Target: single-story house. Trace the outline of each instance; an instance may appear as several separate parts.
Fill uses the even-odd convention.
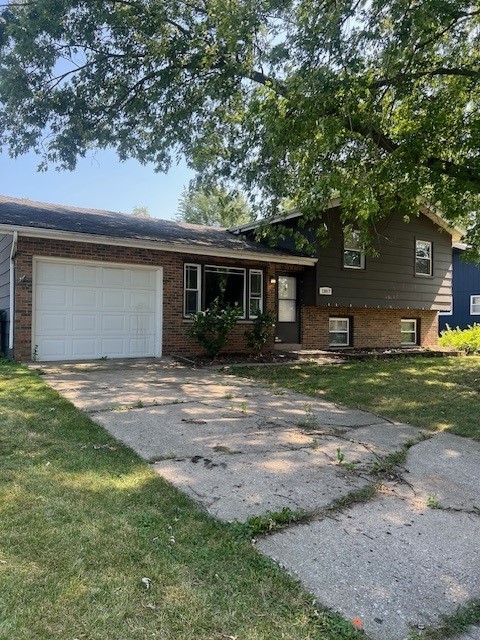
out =
[[[458,243],[453,246],[452,269],[453,278],[452,291],[452,308],[447,312],[441,312],[439,315],[439,332],[443,331],[447,325],[453,328],[457,327],[464,329],[475,323],[480,323],[480,265],[474,263],[466,262],[463,257],[467,248],[465,244]]]
[[[0,196],[0,308],[5,310],[9,323],[8,350],[15,359],[38,361],[138,357],[199,353],[199,347],[185,335],[192,313],[204,309],[220,294],[225,304],[238,304],[243,312],[227,348],[231,353],[247,350],[244,331],[262,310],[276,315],[275,342],[315,349],[363,347],[436,346],[439,312],[451,309],[451,246],[462,235],[429,210],[421,213],[408,224],[395,214],[377,226],[375,256],[365,255],[354,229],[346,235],[341,225],[338,202],[331,203],[320,222],[328,227],[331,241],[326,248],[318,244],[315,255],[299,255],[287,242],[272,248],[255,240],[252,227],[234,231],[156,219],[143,219],[119,213],[83,209]],[[299,214],[293,214],[281,224],[299,225]]]

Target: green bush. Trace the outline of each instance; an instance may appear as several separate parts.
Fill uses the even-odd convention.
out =
[[[442,332],[438,343],[442,346],[452,347],[458,349],[463,350],[468,354],[480,354],[480,324],[474,324],[463,330],[459,328],[452,329],[447,325],[446,330]]]
[[[244,334],[247,340],[248,346],[258,354],[256,355],[262,355],[263,352],[267,343],[270,339],[272,334],[272,330],[275,326],[274,318],[269,313],[262,313],[257,316],[257,318],[253,321],[251,329],[245,331]]]
[[[228,339],[228,335],[234,327],[241,314],[241,309],[238,307],[231,307],[221,308],[217,298],[207,310],[196,313],[191,315],[192,323],[187,330],[187,334],[190,338],[194,339],[203,347],[210,358],[215,358],[227,343]]]

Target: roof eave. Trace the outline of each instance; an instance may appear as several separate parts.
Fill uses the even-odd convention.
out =
[[[252,251],[251,253],[244,249],[237,250],[224,248],[218,249],[205,246],[195,246],[159,240],[146,240],[131,238],[123,238],[100,235],[70,232],[66,231],[32,227],[26,227],[19,225],[10,225],[0,224],[0,233],[10,234],[16,231],[20,236],[55,240],[53,239],[75,242],[85,242],[91,244],[103,244],[136,248],[142,248],[194,255],[200,255],[224,258],[233,258],[245,260],[255,260],[263,262],[283,263],[307,266],[313,266],[318,262],[316,258],[283,254],[278,255]]]

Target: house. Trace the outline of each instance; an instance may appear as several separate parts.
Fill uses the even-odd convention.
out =
[[[439,314],[439,328],[440,332],[444,330],[448,324],[452,329],[458,327],[462,329],[475,323],[480,323],[480,266],[477,264],[469,263],[464,260],[464,254],[467,246],[459,243],[454,245],[453,249],[452,266],[453,279],[452,292],[452,308],[447,312],[443,312]]]
[[[439,214],[426,207],[421,207],[417,215],[407,223],[401,214],[395,213],[377,223],[373,235],[373,255],[366,255],[359,241],[359,233],[354,229],[344,230],[342,226],[340,200],[332,200],[317,224],[324,226],[329,242],[324,248],[318,240],[315,231],[310,228],[306,231],[301,222],[301,213],[294,213],[276,220],[272,224],[281,224],[285,230],[299,231],[315,245],[316,265],[298,274],[280,275],[278,289],[276,341],[282,343],[300,343],[304,349],[365,348],[433,347],[437,344],[438,324],[438,313],[451,309],[451,273],[452,243],[461,240],[463,229],[449,226]],[[237,228],[237,232],[253,238],[256,223]],[[276,245],[290,248],[293,244],[287,237]]]
[[[220,294],[226,304],[237,304],[244,310],[227,348],[232,352],[246,351],[244,332],[261,310],[276,314],[276,342],[283,344],[302,344],[304,348],[393,347],[404,345],[436,346],[439,311],[451,309],[451,241],[460,239],[460,232],[447,226],[440,216],[426,210],[408,224],[395,214],[376,228],[377,257],[365,256],[354,229],[346,237],[341,228],[339,202],[332,202],[322,218],[331,240],[326,248],[318,246],[316,256],[297,254],[287,243],[274,249],[254,240],[252,226],[233,231],[155,219],[146,220],[107,211],[89,210],[0,197],[0,310],[5,309],[9,323],[9,352],[16,360],[65,360],[125,357],[157,357],[163,355],[197,353],[200,348],[186,336],[190,314],[207,307]],[[300,214],[291,214],[282,224],[301,227]]]

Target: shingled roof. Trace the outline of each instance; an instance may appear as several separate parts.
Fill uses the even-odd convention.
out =
[[[78,241],[88,237],[91,242],[95,237],[116,239],[118,244],[128,244],[130,240],[136,243],[158,243],[158,249],[193,251],[198,254],[203,249],[208,256],[217,251],[219,255],[233,253],[250,258],[261,257],[279,261],[312,264],[312,259],[283,250],[276,250],[263,244],[244,239],[226,229],[153,218],[149,219],[139,218],[127,214],[109,211],[73,207],[32,201],[4,196],[0,196],[0,233],[16,230],[27,235],[37,235],[41,232],[52,231],[52,237],[58,237],[58,232],[78,235]]]

